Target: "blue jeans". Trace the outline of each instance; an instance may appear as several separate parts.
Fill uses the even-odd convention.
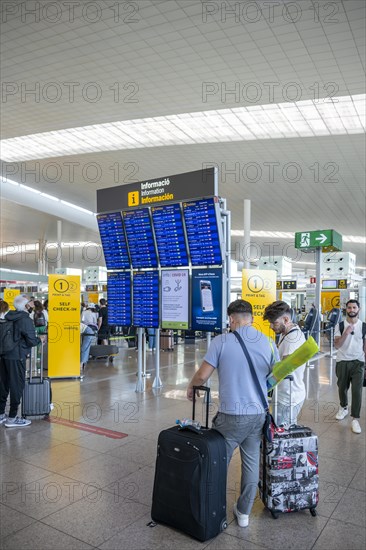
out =
[[[89,356],[90,349],[93,338],[95,335],[95,331],[94,333],[93,329],[87,326],[85,330],[81,335],[81,360],[80,358],[81,363],[87,363]]]
[[[152,349],[156,347],[156,342],[155,329],[148,328],[150,329],[148,329],[149,349]]]

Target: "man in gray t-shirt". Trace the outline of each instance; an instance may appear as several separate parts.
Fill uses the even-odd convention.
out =
[[[259,463],[260,445],[265,414],[261,401],[253,381],[248,363],[235,334],[229,333],[214,338],[199,369],[194,375],[187,388],[187,398],[193,400],[193,386],[203,385],[217,368],[219,383],[219,411],[213,420],[213,427],[225,437],[227,450],[227,461],[228,465],[236,446],[240,448],[242,469],[241,478],[241,493],[234,507],[234,514],[237,518],[239,526],[246,527],[249,521],[249,516],[256,494],[259,477]],[[253,319],[251,304],[244,300],[236,300],[228,306],[229,325],[231,331],[238,331],[245,343],[257,374],[264,395],[267,395],[266,378],[270,373],[275,362],[279,360],[278,352],[273,342],[262,333],[251,326]]]

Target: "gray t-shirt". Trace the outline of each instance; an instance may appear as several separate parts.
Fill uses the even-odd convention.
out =
[[[239,415],[260,414],[264,412],[261,399],[255,386],[246,357],[234,333],[227,333],[214,338],[204,358],[207,363],[218,369],[219,385],[219,411],[231,415]],[[250,355],[264,395],[267,398],[266,378],[271,371],[274,364],[279,358],[277,348],[272,340],[251,326],[245,326],[238,330],[244,341]]]

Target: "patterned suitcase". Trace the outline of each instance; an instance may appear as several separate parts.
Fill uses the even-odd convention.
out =
[[[266,507],[270,510],[273,517],[277,519],[279,513],[285,513],[309,509],[312,515],[316,515],[316,507],[319,499],[318,480],[318,441],[317,437],[310,428],[301,426],[292,426],[288,428],[277,427],[273,442],[269,443],[263,438],[262,446],[259,487],[261,499]]]

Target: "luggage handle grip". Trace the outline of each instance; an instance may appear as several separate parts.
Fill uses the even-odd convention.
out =
[[[185,431],[190,431],[198,434],[199,433],[202,431],[198,428],[192,425],[187,425],[185,426],[179,426],[178,430],[180,431],[184,430]]]
[[[205,427],[208,429],[209,408],[209,404],[210,400],[209,401],[210,393],[210,388],[206,386],[193,386],[193,403],[192,408],[193,406],[192,413],[192,420],[195,420],[195,416],[196,396],[196,390],[201,390],[205,392],[206,392],[207,396],[206,401],[206,423]]]

